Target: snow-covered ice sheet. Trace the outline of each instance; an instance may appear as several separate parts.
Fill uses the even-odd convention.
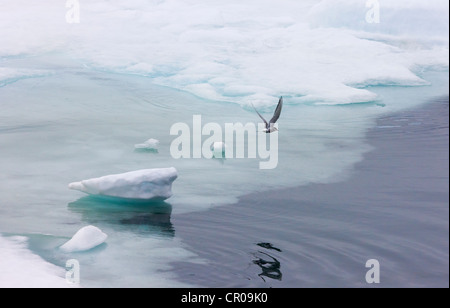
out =
[[[68,284],[65,279],[65,270],[62,268],[47,262],[37,255],[34,254],[26,248],[27,238],[22,236],[4,237],[0,236],[0,288],[40,288],[44,287],[59,288],[69,287],[74,285]]]

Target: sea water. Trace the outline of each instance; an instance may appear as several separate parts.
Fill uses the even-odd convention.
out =
[[[271,1],[229,2],[191,1],[79,1],[79,22],[71,23],[67,16],[68,10],[60,1],[47,0],[37,5],[21,1],[0,4],[0,26],[2,37],[0,52],[0,232],[4,235],[18,235],[27,237],[29,248],[47,261],[62,267],[69,258],[79,259],[82,269],[81,284],[85,286],[185,286],[169,271],[176,262],[208,263],[190,250],[177,235],[170,216],[200,211],[235,202],[239,196],[254,192],[315,183],[334,183],[348,178],[354,165],[371,149],[364,137],[378,116],[416,106],[433,97],[448,93],[448,2],[435,0],[425,6],[419,2],[401,1],[395,4],[384,3],[379,7],[380,23],[370,22],[364,1],[283,1],[275,6]],[[193,115],[201,115],[203,123],[260,123],[252,104],[269,119],[281,94],[285,102],[279,123],[277,168],[270,170],[259,170],[260,159],[174,159],[169,147],[176,136],[169,135],[171,126],[178,121],[193,126]],[[179,177],[173,184],[174,196],[163,203],[151,204],[93,198],[67,188],[68,183],[105,175],[150,168],[173,167],[177,168]],[[79,229],[88,224],[96,225],[108,235],[107,243],[89,253],[63,254],[58,248]],[[158,151],[139,151],[133,146],[151,138],[159,140]]]

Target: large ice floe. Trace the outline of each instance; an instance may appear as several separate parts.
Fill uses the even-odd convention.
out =
[[[173,167],[167,168],[145,169],[119,174],[108,175],[97,178],[94,178],[71,183],[67,186],[71,189],[78,190],[93,195],[98,195],[130,199],[153,200],[164,200],[172,196],[171,186],[173,182],[177,177],[177,170]]]

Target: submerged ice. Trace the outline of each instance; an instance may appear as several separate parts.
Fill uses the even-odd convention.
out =
[[[89,194],[115,197],[131,199],[139,199],[150,200],[154,199],[163,200],[172,196],[172,183],[177,177],[177,171],[174,167],[170,168],[145,169],[119,174],[108,175],[97,178],[88,179],[77,182],[73,182],[68,185],[70,189],[78,190]]]
[[[276,4],[269,0],[229,1],[190,0],[118,1],[91,0],[81,6],[79,25],[65,22],[67,8],[57,0],[44,0],[34,3],[24,0],[0,3],[0,26],[2,38],[0,49],[0,86],[1,92],[0,137],[2,146],[0,179],[19,190],[27,185],[36,197],[62,183],[90,178],[93,174],[112,174],[111,165],[122,171],[140,169],[144,166],[156,167],[173,166],[182,172],[173,202],[207,205],[235,201],[236,196],[259,189],[273,188],[331,181],[338,179],[371,148],[364,143],[364,134],[379,113],[410,107],[435,90],[433,81],[426,76],[429,69],[448,70],[448,1],[401,0],[381,3],[380,23],[368,23],[366,1],[352,0],[283,0]],[[250,111],[252,102],[263,113],[273,110],[273,103],[282,94],[287,104],[281,125],[279,163],[270,175],[259,176],[254,161],[212,161],[174,160],[167,153],[171,140],[168,134],[171,125],[179,121],[186,122],[200,111],[207,121],[216,123],[257,121]],[[71,187],[87,193],[132,198],[167,198],[171,195],[170,186],[144,184],[128,179],[94,179],[73,183]],[[379,86],[407,86],[416,99],[410,99],[401,93],[395,100],[379,94]],[[40,175],[39,185],[28,185],[26,172],[17,172],[24,166],[29,170],[46,170],[46,176]],[[10,204],[29,202],[26,195],[2,196]],[[154,140],[132,145],[149,135],[160,141],[157,152]],[[34,150],[25,153],[16,144],[24,145]],[[148,194],[147,188],[162,190],[154,194]],[[268,176],[278,179],[270,182],[262,181]],[[159,155],[141,155],[144,150]],[[365,103],[353,108],[352,103]],[[66,160],[60,168],[53,167]]]

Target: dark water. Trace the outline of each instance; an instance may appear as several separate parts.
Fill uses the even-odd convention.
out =
[[[174,271],[180,281],[195,285],[212,287],[449,287],[449,101],[447,96],[416,109],[387,116],[379,119],[376,127],[369,132],[368,139],[374,150],[366,154],[364,161],[356,165],[353,175],[347,181],[333,184],[319,184],[247,195],[241,198],[237,204],[220,207],[198,213],[172,215],[171,222],[178,237],[200,257],[207,260],[207,264],[173,263]],[[377,259],[380,265],[380,284],[367,284],[365,277],[368,270],[365,266],[368,259]]]

